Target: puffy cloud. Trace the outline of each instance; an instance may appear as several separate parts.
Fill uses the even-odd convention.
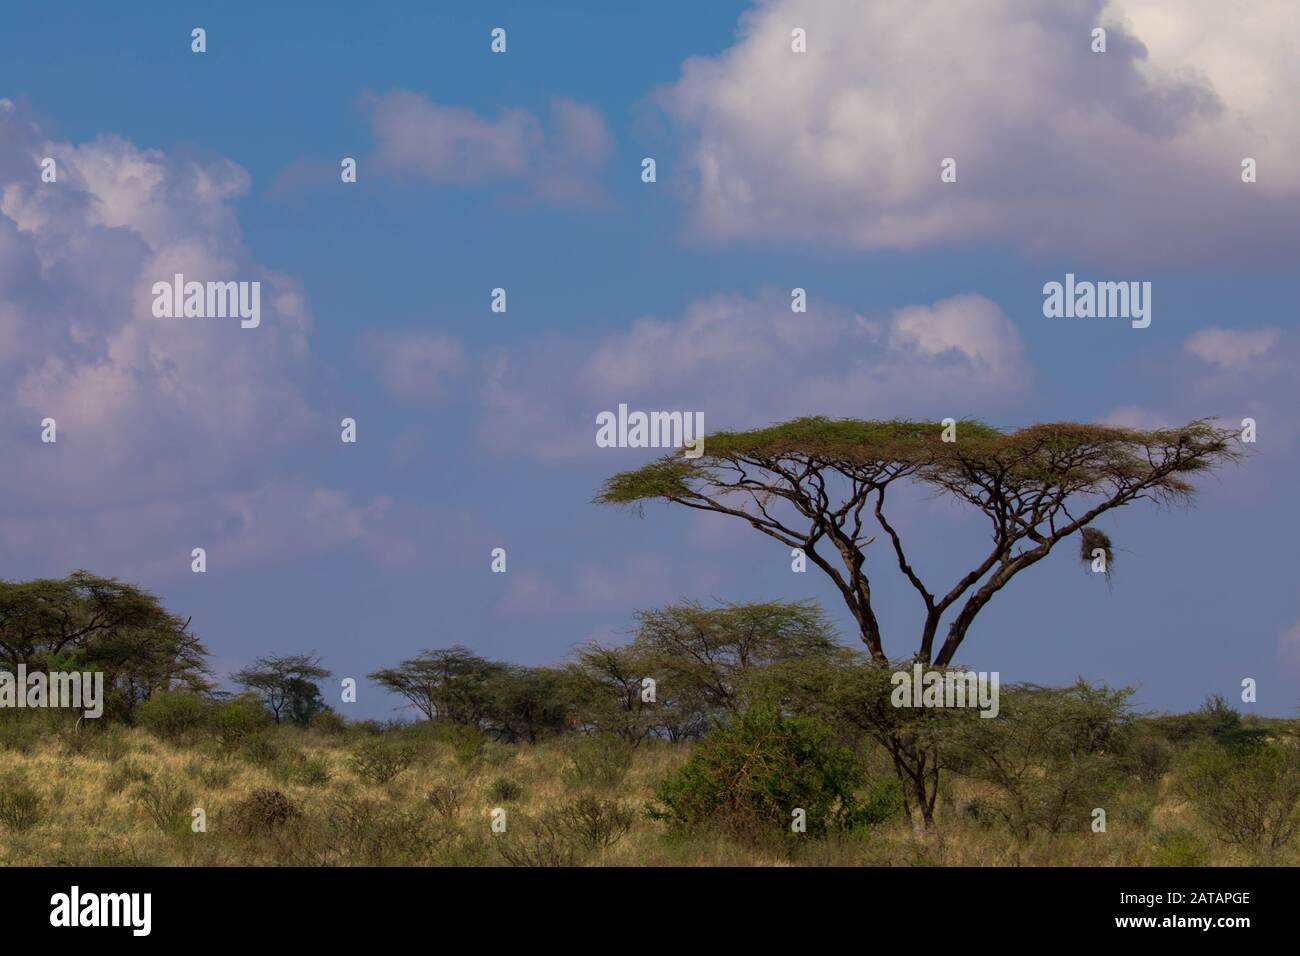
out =
[[[987,239],[1120,264],[1187,261],[1222,257],[1277,258],[1280,240],[1300,237],[1300,169],[1291,161],[1300,145],[1300,125],[1289,99],[1300,80],[1300,6],[1281,0],[1245,6],[1193,0],[1173,8],[1156,0],[1080,0],[1067,4],[996,0],[972,5],[930,0],[907,3],[808,3],[803,0],[762,0],[742,18],[736,44],[717,56],[688,59],[678,81],[655,98],[689,135],[686,158],[697,182],[695,225],[703,235],[720,240],[781,237],[887,249]],[[1259,161],[1259,182],[1242,184],[1240,162],[1247,155]],[[1090,52],[1090,33],[1098,24],[1108,28],[1108,52]],[[807,30],[808,53],[791,53],[789,37],[794,26]],[[958,183],[940,183],[940,160],[957,159]]]
[[[446,184],[511,183],[522,184],[529,200],[580,206],[602,206],[607,200],[596,178],[613,152],[613,138],[600,114],[590,106],[562,98],[552,99],[549,131],[530,111],[506,108],[495,117],[485,117],[469,110],[435,103],[422,94],[406,90],[396,90],[365,98],[374,139],[378,169],[387,174]]]
[[[215,569],[355,544],[399,554],[403,546],[393,530],[415,522],[387,517],[402,507],[382,499],[358,506],[346,494],[293,477],[296,460],[316,442],[337,441],[336,419],[317,412],[325,375],[307,348],[312,318],[299,283],[258,264],[242,242],[233,204],[250,184],[247,172],[229,160],[142,149],[113,136],[78,145],[53,141],[15,104],[0,99],[0,436],[8,452],[0,483],[4,552],[22,557],[21,573],[61,573],[79,565],[141,575],[187,573],[191,547],[208,546]],[[181,272],[190,280],[261,282],[261,325],[243,329],[237,319],[160,319],[152,315],[153,284]],[[57,160],[58,181],[42,183],[39,162],[46,155]],[[41,442],[43,418],[57,421],[57,443]]]
[[[806,313],[792,313],[788,296],[770,292],[752,298],[725,296],[696,301],[676,320],[646,318],[592,345],[556,340],[522,354],[500,353],[489,363],[481,437],[492,448],[527,452],[548,461],[602,454],[594,443],[596,415],[626,402],[633,409],[704,412],[706,430],[760,425],[797,415],[820,414],[866,417],[976,415],[1003,408],[1030,383],[1031,374],[1017,329],[993,302],[974,294],[961,295],[925,306],[907,307],[884,319],[871,319],[826,302],[811,301]]]
[[[1265,355],[1279,340],[1281,333],[1276,327],[1251,330],[1232,330],[1212,327],[1197,332],[1186,341],[1184,347],[1206,363],[1228,369],[1245,369],[1255,358]]]

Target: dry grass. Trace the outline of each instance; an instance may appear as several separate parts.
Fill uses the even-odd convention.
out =
[[[566,776],[568,739],[521,747],[491,743],[467,767],[451,744],[415,734],[403,738],[415,751],[412,765],[385,784],[370,783],[357,775],[352,757],[362,739],[357,735],[332,736],[283,727],[269,736],[280,757],[259,763],[210,743],[171,744],[132,728],[111,728],[89,743],[67,748],[52,737],[25,749],[0,751],[8,778],[21,779],[41,796],[41,812],[34,826],[18,829],[0,824],[0,865],[503,865],[491,824],[494,784],[502,778],[518,784],[521,796],[504,804],[516,840],[524,822],[563,805],[578,794]],[[590,865],[644,866],[859,865],[1098,866],[1203,863],[1240,866],[1260,862],[1241,849],[1224,846],[1174,794],[1168,778],[1149,788],[1135,782],[1108,813],[1108,832],[1046,835],[1019,842],[994,820],[973,817],[966,809],[981,793],[961,780],[947,784],[934,828],[920,832],[903,820],[821,840],[790,838],[759,848],[712,834],[678,837],[640,812],[658,782],[688,757],[689,745],[651,743],[638,748],[624,783],[602,795],[638,813],[630,830],[611,847],[582,852],[579,859]],[[253,834],[237,823],[239,809],[257,791],[279,791],[296,810]],[[169,824],[140,795],[148,786],[184,795],[206,814],[206,832],[192,832],[190,812]],[[457,785],[462,797],[448,816],[427,797],[431,789]],[[1300,864],[1300,849],[1294,846],[1266,862]],[[1170,845],[1195,848],[1179,855]],[[310,763],[313,772],[292,771]]]

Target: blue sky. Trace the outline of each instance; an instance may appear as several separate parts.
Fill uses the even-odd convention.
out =
[[[1296,10],[1261,1],[1239,20],[1197,1],[1173,24],[1148,0],[1070,3],[1048,10],[1008,0],[974,11],[934,2],[908,9],[774,0],[762,3],[388,4],[383,12],[336,3],[277,8],[253,3],[78,5],[64,18],[16,7],[0,36],[0,373],[8,456],[0,575],[59,575],[79,566],[145,583],[193,621],[222,675],[261,653],[317,650],[338,676],[361,676],[425,648],[460,643],[518,663],[553,663],[585,639],[623,639],[634,611],[678,600],[819,599],[853,639],[833,590],[815,573],[792,575],[784,550],[751,531],[652,507],[642,519],[589,503],[603,476],[647,460],[645,451],[594,447],[594,412],[618,406],[702,409],[708,428],[758,425],[799,414],[980,417],[1002,426],[1068,418],[1153,426],[1207,416],[1260,422],[1249,461],[1209,480],[1191,511],[1131,508],[1102,521],[1120,548],[1111,589],[1064,550],[1016,580],[978,620],[960,660],[1012,680],[1066,682],[1078,675],[1137,685],[1145,707],[1183,709],[1257,678],[1261,713],[1291,714],[1300,700],[1300,613],[1286,528],[1295,523],[1297,296],[1300,125],[1284,106],[1295,79]],[[158,323],[140,303],[176,263],[261,281],[278,296],[260,328]],[[1065,276],[1152,282],[1153,324],[1044,318],[1042,285]],[[975,520],[920,498],[903,510],[924,567],[953,579],[984,543]],[[888,650],[910,654],[917,625],[910,592],[880,555],[877,587]],[[354,716],[388,717],[399,702],[364,684]],[[45,413],[61,423],[57,451],[37,440]],[[789,314],[789,289],[808,289],[808,315]],[[357,418],[357,445],[338,442],[342,416]],[[939,159],[957,157],[958,182],[940,184]],[[507,548],[508,573],[489,573],[490,548]],[[1239,159],[1258,158],[1259,182],[1241,183]],[[508,313],[489,312],[489,291],[507,288]],[[190,573],[193,546],[208,548],[209,571]],[[59,161],[58,183],[39,181],[44,155]],[[338,178],[343,156],[359,160],[355,185]],[[507,29],[507,53],[491,54],[489,30]],[[791,28],[807,29],[808,53],[790,52]],[[1095,25],[1108,29],[1107,53],[1088,50]],[[206,28],[208,52],[190,52],[193,27]],[[641,182],[642,157],[656,158],[658,182]]]

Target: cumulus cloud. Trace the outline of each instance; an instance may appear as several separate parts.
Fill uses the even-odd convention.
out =
[[[382,173],[442,184],[512,183],[522,186],[528,200],[584,207],[602,206],[607,199],[597,177],[613,153],[613,138],[601,115],[590,106],[562,98],[552,99],[549,128],[529,110],[503,109],[495,117],[483,116],[470,110],[436,103],[422,94],[407,90],[395,90],[365,99],[375,145],[376,164]]]
[[[1281,332],[1276,327],[1251,330],[1234,330],[1212,327],[1197,332],[1186,341],[1184,348],[1206,363],[1228,369],[1244,369],[1254,359],[1264,355],[1278,342]]]
[[[677,319],[642,318],[628,329],[591,344],[557,340],[524,353],[499,352],[489,363],[481,437],[491,448],[527,452],[547,461],[598,455],[594,440],[596,415],[626,402],[633,409],[703,412],[706,430],[756,426],[798,415],[821,414],[866,417],[977,415],[1002,409],[1028,386],[1032,376],[1017,329],[994,303],[974,293],[902,309],[883,319],[869,318],[827,302],[811,301],[806,313],[792,313],[788,296],[766,292],[754,297],[724,296],[696,301]]]
[[[306,296],[297,282],[258,263],[242,242],[233,203],[248,190],[249,174],[223,157],[174,155],[107,136],[80,145],[53,141],[16,104],[0,99],[0,420],[7,464],[0,476],[4,552],[22,556],[24,574],[36,566],[57,574],[79,565],[143,574],[187,573],[191,547],[208,546],[212,568],[226,568],[367,541],[384,531],[393,502],[353,503],[346,494],[291,477],[295,459],[313,445],[337,440],[336,419],[318,412],[326,375],[307,347],[312,322]],[[198,281],[260,281],[262,323],[248,330],[232,319],[159,319],[152,314],[153,284],[177,273]],[[41,158],[56,159],[57,182],[41,182]],[[42,419],[56,420],[57,442],[41,442]]]
[[[1276,258],[1281,240],[1300,237],[1300,169],[1292,160],[1300,144],[1300,124],[1289,100],[1300,79],[1300,6],[1280,0],[1245,6],[1193,0],[1173,8],[1156,0],[1079,0],[1065,5],[1005,0],[969,4],[924,0],[908,3],[809,3],[804,0],[762,0],[741,19],[737,42],[718,56],[687,59],[678,81],[654,97],[687,134],[686,161],[695,178],[695,227],[717,241],[775,237],[851,244],[868,250],[987,240],[1118,264],[1191,261],[1233,255],[1246,260]],[[1259,182],[1247,185],[1240,179],[1242,157],[1258,160]],[[1107,53],[1090,52],[1091,32],[1098,25],[1108,28]],[[790,36],[795,26],[807,30],[808,53],[791,53]],[[958,182],[940,182],[940,161],[957,160]]]

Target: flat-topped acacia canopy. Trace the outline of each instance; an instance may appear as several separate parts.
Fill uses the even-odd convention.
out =
[[[605,481],[597,502],[638,506],[656,499],[736,517],[803,554],[832,578],[861,628],[861,637],[876,661],[887,661],[873,608],[863,549],[883,531],[892,546],[900,571],[921,597],[927,615],[915,659],[948,665],[977,613],[1016,573],[1044,558],[1060,540],[1086,527],[1101,514],[1139,499],[1166,501],[1189,498],[1194,491],[1188,477],[1240,456],[1234,432],[1202,419],[1178,428],[1149,430],[1070,422],[1043,423],[1006,431],[978,421],[857,420],[805,417],[755,430],[706,435],[702,456],[688,459],[679,451]],[[963,500],[981,510],[991,521],[993,545],[987,556],[943,594],[929,590],[908,560],[900,537],[883,513],[886,490],[895,479],[913,480]],[[936,658],[932,647],[941,617],[965,596]],[[817,550],[823,543],[835,552],[834,557]]]

